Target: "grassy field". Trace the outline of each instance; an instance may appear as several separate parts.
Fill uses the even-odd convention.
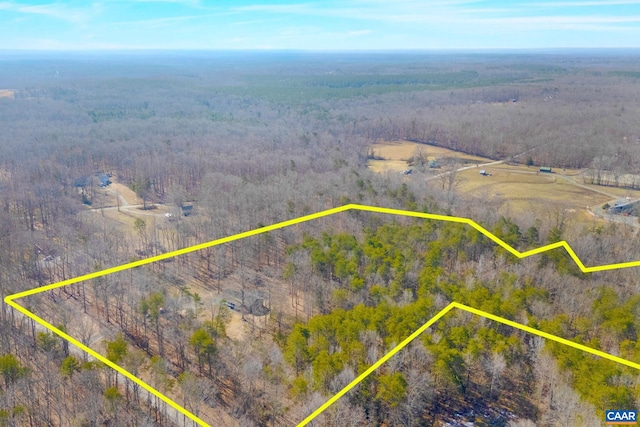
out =
[[[462,163],[480,163],[491,162],[492,160],[480,157],[469,155],[444,148],[438,147],[406,141],[384,141],[386,142],[377,143],[372,146],[374,156],[382,159],[380,160],[369,160],[368,167],[373,171],[379,173],[388,171],[397,172],[405,170],[409,167],[407,162],[418,149],[421,149],[426,156],[431,160],[439,160],[445,158],[456,158]]]
[[[509,200],[511,204],[523,207],[530,203],[545,204],[553,202],[562,203],[574,208],[585,208],[589,205],[606,202],[610,198],[606,196],[575,185],[552,174],[537,174],[531,169],[515,167],[504,168],[497,166],[486,169],[493,176],[482,176],[475,170],[468,170],[459,173],[459,184],[457,188],[464,193],[472,193],[488,197]]]
[[[491,176],[482,176],[476,168],[457,172],[455,189],[461,194],[472,195],[478,198],[493,203],[502,214],[508,216],[532,213],[541,218],[553,211],[564,211],[569,221],[579,228],[590,227],[600,223],[607,223],[604,219],[594,217],[589,211],[589,207],[600,206],[617,198],[628,197],[640,200],[640,191],[585,184],[580,170],[569,169],[556,170],[552,173],[540,173],[537,168],[516,165],[498,164],[484,167]],[[418,148],[430,159],[441,160],[447,158],[457,158],[462,164],[487,163],[493,160],[469,155],[442,148],[406,141],[385,141],[371,146],[374,155],[379,160],[369,160],[368,166],[372,171],[380,173],[403,171],[410,167],[407,163]]]
[[[462,194],[473,194],[479,198],[492,201],[498,205],[501,213],[517,215],[526,212],[532,212],[539,216],[552,209],[561,209],[565,211],[568,218],[578,225],[593,225],[594,221],[605,223],[603,219],[596,219],[589,214],[588,207],[598,206],[618,197],[640,198],[640,191],[629,190],[582,184],[582,179],[577,170],[567,170],[549,174],[545,173],[538,173],[536,167],[517,166],[501,164],[486,168],[492,176],[482,176],[474,169],[459,172],[456,178],[458,182],[456,189]]]

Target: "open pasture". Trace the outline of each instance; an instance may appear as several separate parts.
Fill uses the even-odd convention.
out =
[[[632,198],[640,198],[640,192],[631,190],[615,189],[600,186],[583,184],[578,170],[567,170],[556,173],[539,173],[537,167],[516,166],[501,164],[486,168],[490,176],[481,176],[475,168],[459,172],[456,178],[458,182],[457,189],[462,194],[473,194],[480,198],[498,203],[500,211],[505,214],[518,214],[528,212],[541,212],[558,207],[566,211],[567,217],[578,223],[593,223],[594,219],[588,212],[588,207],[598,206],[610,201],[618,196],[628,196]]]
[[[384,141],[371,146],[375,159],[369,160],[368,166],[372,171],[380,173],[388,171],[399,172],[409,167],[407,163],[416,152],[416,150],[421,150],[423,154],[430,160],[439,160],[445,158],[456,158],[460,163],[467,164],[482,163],[491,162],[492,160],[485,158],[466,154],[441,147],[434,146],[408,141],[399,140],[401,141]]]
[[[583,187],[579,187],[555,173],[537,173],[537,168],[501,165],[496,165],[485,169],[491,176],[481,176],[478,170],[473,169],[458,172],[459,183],[457,189],[463,193],[482,194],[489,197],[513,201],[529,201],[540,203],[561,202],[576,207],[584,207],[588,205],[607,201],[609,197]]]

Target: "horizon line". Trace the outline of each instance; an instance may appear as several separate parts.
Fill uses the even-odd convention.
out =
[[[421,48],[368,49],[329,49],[281,48],[192,48],[188,47],[178,48],[144,47],[85,48],[50,49],[34,48],[0,48],[0,53],[73,53],[138,52],[197,52],[206,53],[215,52],[230,53],[235,52],[244,53],[248,52],[271,53],[390,53],[426,53],[435,52],[439,53],[454,52],[474,53],[495,52],[535,52],[594,51],[604,52],[609,51],[640,51],[640,46],[634,47],[617,46],[601,47],[593,47],[568,46],[564,47],[483,47],[475,48],[471,47]]]

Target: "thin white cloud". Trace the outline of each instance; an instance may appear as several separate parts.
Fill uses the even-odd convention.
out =
[[[241,26],[250,25],[263,24],[267,22],[272,22],[275,20],[273,19],[254,19],[250,20],[234,21],[228,22],[229,25],[234,26]]]
[[[102,11],[102,5],[99,3],[94,3],[82,8],[72,7],[66,4],[60,3],[52,3],[36,5],[29,5],[12,2],[2,2],[0,5],[0,10],[4,10],[29,15],[41,15],[76,24],[84,25],[97,15]]]
[[[631,23],[640,23],[640,15],[632,15],[628,16],[545,16],[523,17],[495,18],[481,19],[482,22],[493,24],[505,24],[520,25],[559,24],[608,24]]]
[[[521,6],[528,7],[548,7],[552,8],[557,7],[582,7],[601,6],[608,7],[606,6],[625,5],[640,5],[640,0],[589,0],[585,1],[558,1],[542,2],[526,3]]]
[[[551,30],[555,29],[560,30],[572,29],[593,30],[595,25],[601,30],[607,28],[614,28],[623,24],[640,24],[640,15],[618,16],[574,16],[570,15],[564,16],[549,15],[543,16],[507,16],[503,17],[460,15],[432,15],[416,14],[414,15],[392,15],[379,19],[384,19],[388,22],[412,24],[447,25],[461,27],[474,28],[480,32],[484,29],[507,29],[518,32],[525,31]],[[640,28],[635,29],[640,32]]]
[[[498,20],[502,23],[574,23],[578,22],[601,23],[622,23],[637,22],[636,17],[616,14],[614,9],[606,12],[611,16],[583,16],[563,15],[537,16],[533,15],[535,8],[546,7],[583,6],[640,5],[640,0],[586,0],[573,2],[565,1],[538,2],[525,4],[512,3],[505,7],[482,8],[477,0],[445,0],[429,2],[414,0],[399,0],[391,2],[384,0],[347,0],[339,3],[334,2],[320,3],[309,2],[289,4],[257,4],[233,8],[232,10],[241,13],[257,12],[273,14],[287,14],[377,21],[391,23],[412,23],[435,24],[448,22],[490,24]]]
[[[318,8],[312,3],[300,3],[296,4],[261,4],[242,6],[232,8],[232,10],[239,12],[253,12],[276,13],[311,13],[315,14],[322,11],[322,8]]]
[[[140,34],[139,41],[148,37],[149,48],[154,44],[153,38],[158,37],[164,40],[175,40],[175,47],[196,46],[225,48],[224,39],[216,30],[222,26],[236,26],[226,32],[228,47],[259,47],[265,48],[331,46],[342,48],[365,46],[373,27],[384,46],[400,46],[425,47],[447,37],[468,38],[472,45],[477,38],[479,44],[504,34],[505,43],[510,43],[512,34],[527,39],[530,34],[542,31],[554,31],[615,34],[611,40],[640,40],[640,9],[636,14],[631,7],[603,8],[612,5],[640,5],[640,0],[528,0],[530,3],[506,2],[504,7],[479,0],[297,0],[292,5],[280,0],[271,0],[269,4],[225,5],[197,0],[92,0],[78,6],[65,0],[45,0],[51,2],[43,5],[29,5],[10,0],[0,0],[0,11],[15,12],[13,19],[28,19],[36,15],[71,23],[85,35],[77,39],[77,48],[118,48],[119,44],[110,44],[110,40],[120,40],[113,34]],[[161,15],[134,16],[121,13],[129,5],[143,4],[149,9],[157,2],[158,11],[180,10],[171,16]],[[42,48],[73,48],[74,43],[56,45],[55,40],[40,40],[36,43]],[[185,38],[197,32],[204,37],[200,40]],[[162,9],[160,3],[174,3],[174,7]],[[131,44],[123,47],[138,48],[133,40]],[[583,7],[578,11],[568,8],[574,6]],[[95,38],[90,37],[89,31],[96,31]],[[117,15],[122,21],[112,22]],[[312,21],[314,26],[301,26]],[[513,43],[523,42],[515,37]],[[171,38],[163,36],[175,33]]]
[[[107,0],[107,3],[166,3],[181,4],[191,6],[201,6],[201,0]]]
[[[391,6],[395,8],[410,7],[418,6],[422,8],[427,7],[431,8],[456,6],[481,3],[484,0],[435,0],[427,2],[423,0],[395,0],[391,2],[388,0],[348,0],[340,3],[356,7],[378,5]]]
[[[111,50],[134,49],[146,49],[150,46],[141,45],[115,43],[107,42],[93,42],[83,41],[79,42],[75,41],[63,41],[55,39],[45,38],[32,38],[34,39],[22,40],[16,40],[12,48],[17,49],[46,50],[63,50],[67,51],[80,50]]]
[[[311,3],[251,5],[236,9],[243,12],[260,12],[276,14],[293,14],[374,21],[395,25],[402,24],[425,25],[425,31],[429,30],[429,26],[453,25],[459,27],[476,28],[480,33],[483,29],[493,28],[512,31],[561,30],[605,31],[621,31],[620,26],[626,24],[626,31],[630,31],[628,26],[640,23],[640,15],[628,15],[618,14],[602,15],[546,14],[542,16],[531,15],[534,10],[514,3],[504,8],[483,8],[478,6],[476,1],[458,0],[429,2],[408,0],[400,0],[396,2],[384,2],[380,0],[371,0],[366,2],[371,8],[354,7],[355,4],[364,4],[363,0],[350,0],[338,4],[332,3],[320,5]],[[576,5],[591,6],[609,4],[640,4],[640,0],[584,0],[575,2],[564,1],[531,3],[530,5]]]
[[[142,26],[154,28],[155,27],[164,27],[191,21],[208,18],[235,15],[235,13],[227,12],[221,12],[217,13],[211,13],[192,15],[186,15],[170,17],[145,19],[113,22],[109,23],[109,26],[123,26],[138,27]]]
[[[171,25],[203,17],[200,15],[194,15],[192,16],[183,16],[163,18],[156,18],[139,20],[125,21],[121,21],[109,23],[110,26],[129,26],[133,27],[136,26],[159,27]]]
[[[373,31],[366,29],[362,30],[357,30],[349,31],[345,34],[348,36],[360,36],[364,35],[371,34]]]

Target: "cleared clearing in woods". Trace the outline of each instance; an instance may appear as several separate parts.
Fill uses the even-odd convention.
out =
[[[600,203],[604,203],[611,198],[604,195],[576,185],[555,174],[537,173],[538,168],[532,168],[503,165],[497,165],[486,169],[492,176],[481,176],[477,170],[470,170],[459,172],[457,179],[459,183],[456,189],[465,194],[473,194],[477,197],[487,200],[498,201],[502,209],[508,207],[513,211],[523,212],[537,206],[546,209],[550,203],[560,203],[571,209],[586,209],[587,206]]]
[[[543,219],[552,207],[565,210],[567,218],[582,226],[596,222],[607,222],[602,219],[597,219],[589,214],[588,207],[599,206],[618,197],[640,198],[640,191],[583,184],[581,171],[569,169],[545,173],[539,172],[539,167],[532,167],[501,164],[485,168],[491,176],[482,176],[476,168],[459,172],[456,177],[457,183],[456,190],[463,194],[468,194],[495,205],[503,215],[515,215],[530,212]]]
[[[136,234],[137,232],[135,225],[137,219],[141,219],[150,225],[157,223],[165,223],[169,221],[166,215],[168,213],[174,216],[179,214],[177,207],[171,205],[155,204],[147,202],[148,210],[143,210],[143,201],[137,196],[135,192],[125,185],[118,182],[112,182],[108,187],[95,189],[94,201],[88,211],[96,214],[106,219],[114,229],[127,234]]]
[[[423,155],[427,156],[429,160],[440,160],[446,158],[455,158],[461,163],[482,163],[491,162],[491,159],[470,155],[440,147],[408,141],[400,140],[395,141],[386,141],[374,144],[371,147],[374,157],[381,159],[369,159],[368,168],[377,173],[389,171],[399,172],[405,170],[410,167],[407,163],[416,152],[416,150],[421,150]]]
[[[476,168],[456,172],[454,188],[459,193],[473,196],[495,206],[501,214],[509,216],[532,212],[539,217],[544,217],[552,206],[565,211],[567,219],[579,227],[588,226],[598,223],[607,223],[605,219],[595,217],[589,213],[589,208],[602,205],[620,197],[629,197],[633,199],[640,199],[640,191],[586,184],[582,175],[585,171],[574,169],[554,169],[552,174],[539,172],[539,166],[531,166],[499,164],[483,167],[489,175],[483,177]],[[400,172],[411,167],[408,162],[418,149],[430,160],[458,159],[461,167],[467,164],[493,162],[490,159],[469,155],[444,148],[407,141],[386,141],[370,146],[374,156],[381,159],[373,159],[368,162],[368,168],[377,173]]]

